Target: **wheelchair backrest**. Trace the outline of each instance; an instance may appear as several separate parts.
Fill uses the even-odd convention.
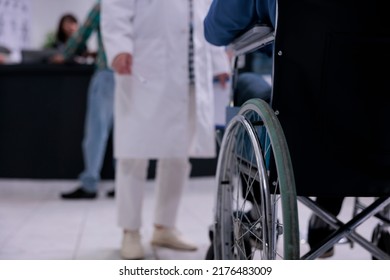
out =
[[[370,1],[354,0],[279,0],[274,56],[274,73],[272,107],[279,112],[279,116],[291,153],[298,195],[335,195],[368,196],[390,195],[390,86],[389,82],[390,70],[390,18],[388,13],[386,0],[374,0]]]

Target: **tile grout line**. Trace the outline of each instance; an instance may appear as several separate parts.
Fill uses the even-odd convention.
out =
[[[44,200],[44,201],[37,202],[37,204],[33,209],[33,210],[29,212],[29,214],[25,216],[25,217],[19,224],[15,229],[14,231],[8,234],[8,236],[6,236],[0,244],[0,253],[4,247],[12,238],[14,236],[27,225],[27,221],[31,220],[31,219],[39,210],[39,209],[43,208],[44,204],[45,204],[48,202]]]
[[[85,211],[84,220],[83,218],[80,224],[80,227],[74,250],[72,257],[72,260],[76,260],[79,252],[80,246],[82,239],[83,233],[85,229],[86,223],[87,225],[87,221],[89,214],[89,209],[90,211],[89,204],[87,208]]]

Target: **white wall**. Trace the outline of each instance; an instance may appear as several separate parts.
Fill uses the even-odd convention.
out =
[[[32,23],[31,28],[31,48],[40,48],[44,42],[48,32],[56,30],[60,17],[65,13],[71,13],[76,16],[80,24],[84,21],[89,10],[96,1],[97,0],[30,0],[32,3],[32,12],[31,19]],[[91,49],[95,49],[97,44],[95,38],[90,39],[88,45]]]

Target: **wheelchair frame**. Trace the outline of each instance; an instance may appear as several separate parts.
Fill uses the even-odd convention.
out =
[[[314,259],[322,255],[342,238],[346,237],[351,241],[358,243],[365,249],[370,252],[375,259],[390,259],[390,251],[384,251],[357,233],[355,229],[369,218],[375,216],[384,223],[380,226],[386,229],[389,224],[390,197],[380,197],[367,207],[363,206],[357,198],[355,203],[354,216],[348,223],[343,223],[333,215],[321,207],[308,197],[296,196],[293,168],[284,134],[277,117],[278,112],[274,112],[267,103],[259,99],[253,99],[246,102],[241,108],[239,112],[228,124],[222,140],[217,168],[217,182],[218,186],[215,219],[213,227],[213,250],[215,259],[253,259],[258,257],[262,259]],[[299,250],[300,246],[297,199],[336,231],[329,236],[316,248],[301,256]],[[274,31],[266,27],[261,31],[257,33],[252,30],[235,41],[230,46],[235,54],[233,61],[233,71],[237,74],[237,61],[239,56],[256,50],[272,42],[275,37]],[[254,200],[254,187],[259,187],[260,195]],[[249,209],[247,204],[249,196],[253,196]],[[242,185],[246,185],[249,190],[242,190]],[[255,211],[254,217],[248,217]],[[374,244],[376,236],[374,232],[373,239]],[[272,154],[266,155],[270,149]],[[283,243],[282,249],[278,243]],[[235,83],[233,78],[233,88]]]

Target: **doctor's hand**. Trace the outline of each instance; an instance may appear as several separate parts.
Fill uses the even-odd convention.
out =
[[[113,62],[112,65],[113,70],[117,73],[121,75],[128,75],[132,74],[132,55],[129,53],[120,53],[115,57]]]
[[[0,64],[5,64],[6,60],[6,57],[1,54],[0,55]]]
[[[227,85],[227,83],[229,80],[230,75],[227,73],[222,73],[215,76],[215,77],[218,81],[222,88],[225,89]]]

